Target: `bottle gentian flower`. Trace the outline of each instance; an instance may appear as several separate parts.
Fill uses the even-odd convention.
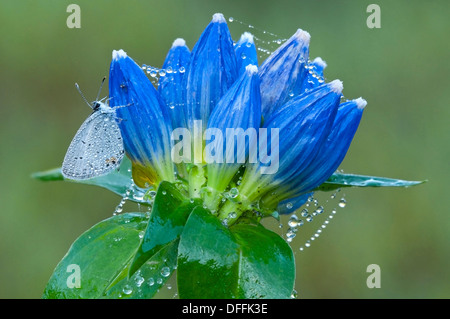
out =
[[[247,212],[257,211],[261,215],[267,215],[277,209],[282,213],[290,211],[279,208],[289,201],[291,210],[302,205],[314,189],[330,177],[342,162],[358,127],[366,102],[361,98],[341,103],[343,84],[340,80],[326,82],[323,74],[326,64],[321,58],[309,59],[310,33],[300,29],[259,65],[253,36],[246,31],[235,44],[222,14],[215,14],[190,53],[183,39],[176,39],[166,57],[156,90],[144,71],[122,50],[114,51],[110,74],[110,101],[112,105],[130,105],[116,110],[126,153],[133,163],[133,177],[137,186],[156,189],[162,180],[179,183],[189,198],[201,198],[210,211],[230,225]]]

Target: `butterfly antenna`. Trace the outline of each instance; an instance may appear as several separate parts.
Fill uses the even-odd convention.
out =
[[[89,102],[81,91],[79,87],[78,83],[75,83],[76,88],[80,94],[83,99],[86,103],[87,104],[92,108],[92,104],[90,103]]]
[[[96,96],[96,101],[98,101],[100,96],[103,85],[106,79],[106,76],[104,76],[101,83],[98,93],[97,98]]]

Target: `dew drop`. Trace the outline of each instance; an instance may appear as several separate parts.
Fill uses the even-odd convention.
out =
[[[233,22],[234,20],[234,18],[233,17],[229,17],[228,21],[229,19],[229,22]]]
[[[154,278],[150,277],[148,280],[147,284],[150,286],[152,286],[156,283],[155,282]]]
[[[167,267],[163,267],[161,270],[161,275],[164,277],[168,277],[170,274],[170,268],[166,266]]]
[[[164,189],[162,192],[162,195],[166,195],[167,193]]]
[[[166,75],[166,70],[161,69],[159,72],[159,74],[162,78],[163,77]]]
[[[185,73],[186,69],[185,71],[185,67],[180,67],[179,72],[181,73]]]
[[[344,208],[346,206],[346,202],[345,198],[341,198],[341,200],[340,200],[338,205],[340,206],[338,207]]]
[[[140,231],[139,233],[139,237],[141,240],[144,236],[145,232],[144,231]]]
[[[122,290],[125,295],[130,295],[133,291],[132,287],[130,285],[126,285],[122,288],[124,289]]]
[[[289,220],[288,222],[288,226],[291,227],[297,227],[298,225],[298,217],[296,215],[292,215]]]
[[[137,287],[141,287],[141,286],[144,282],[145,281],[144,277],[143,277],[139,275],[137,275],[134,280],[135,280],[136,285]]]
[[[230,189],[229,193],[229,197],[234,199],[235,198],[239,195],[239,190],[236,188],[234,187]]]
[[[289,201],[286,205],[286,208],[289,210],[293,208],[293,204],[290,202]]]

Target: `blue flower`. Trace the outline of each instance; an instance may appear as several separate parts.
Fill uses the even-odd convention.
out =
[[[133,177],[139,186],[157,186],[161,180],[182,183],[189,197],[201,197],[213,213],[231,222],[247,211],[257,210],[266,215],[277,208],[282,213],[288,213],[300,207],[317,187],[331,176],[343,160],[358,127],[366,102],[361,98],[341,103],[343,85],[340,80],[326,82],[323,74],[326,64],[320,57],[309,61],[310,33],[300,29],[274,52],[258,67],[258,58],[253,36],[247,32],[234,44],[223,15],[215,14],[190,53],[183,39],[176,39],[165,60],[156,90],[142,69],[122,51],[114,51],[110,74],[110,102],[112,106],[125,106],[117,109],[116,114],[122,134],[126,153],[133,163]]]

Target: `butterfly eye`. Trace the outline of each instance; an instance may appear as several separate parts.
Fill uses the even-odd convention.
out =
[[[93,105],[93,110],[95,111],[99,109],[100,107],[100,103],[98,102],[94,102]]]

